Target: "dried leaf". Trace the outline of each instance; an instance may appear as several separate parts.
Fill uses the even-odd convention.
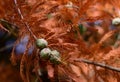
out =
[[[47,65],[48,76],[51,78],[55,77],[54,76],[54,67],[53,69],[52,65]]]

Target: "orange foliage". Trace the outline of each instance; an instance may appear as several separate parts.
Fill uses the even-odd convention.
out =
[[[105,42],[109,41],[112,37],[117,31],[116,30],[112,31],[109,30],[110,23],[111,19],[115,17],[119,17],[120,7],[119,9],[120,5],[119,0],[91,0],[93,1],[87,0],[26,0],[20,1],[22,0],[17,0],[18,2],[18,6],[20,9],[24,18],[25,19],[20,19],[20,17],[14,3],[14,0],[1,0],[0,3],[0,18],[3,18],[15,24],[19,27],[18,39],[15,44],[15,46],[19,43],[21,39],[27,35],[29,36],[29,40],[25,51],[22,55],[18,56],[17,56],[15,52],[14,53],[15,48],[14,46],[13,51],[11,56],[11,60],[13,64],[21,63],[20,64],[20,74],[24,82],[29,82],[35,78],[37,78],[40,82],[44,81],[42,76],[41,75],[41,71],[46,72],[47,70],[48,75],[49,76],[45,75],[51,82],[54,81],[59,82],[68,82],[72,81],[79,82],[120,82],[119,77],[120,77],[119,73],[100,68],[82,63],[75,62],[72,60],[79,58],[86,58],[99,62],[105,62],[111,65],[117,66],[119,67],[118,63],[111,61],[113,57],[114,58],[119,57],[119,50],[120,48],[114,49],[111,45],[103,46]],[[24,24],[26,22],[27,22],[34,35],[38,38],[45,38],[48,42],[49,43],[48,47],[52,49],[55,49],[59,51],[61,55],[61,61],[62,63],[58,65],[54,65],[54,64],[44,60],[39,57],[39,51],[37,47],[35,45],[35,40],[34,38]],[[103,20],[103,24],[100,27],[101,29],[99,29],[93,28],[96,26],[91,26],[89,29],[88,35],[90,34],[89,33],[94,36],[90,36],[88,43],[85,41],[80,33],[78,28],[77,28],[79,23],[88,26],[84,23],[87,22],[94,22],[98,20]],[[32,54],[33,55],[28,55],[28,49],[32,46],[34,46],[34,50]],[[102,29],[105,31],[100,34],[97,32]],[[96,37],[98,41],[96,41],[94,37]],[[33,72],[34,74],[36,77],[33,76]]]

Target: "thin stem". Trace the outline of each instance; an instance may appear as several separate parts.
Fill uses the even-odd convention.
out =
[[[14,0],[15,5],[17,9],[18,13],[19,14],[21,19],[25,19],[24,18],[19,7],[18,8],[17,0]]]
[[[92,64],[98,66],[109,69],[110,70],[111,70],[115,71],[120,72],[120,68],[118,68],[111,66],[101,63],[97,63],[97,62],[85,59],[76,59],[73,61],[78,62],[83,62],[88,64]]]
[[[14,43],[10,44],[1,48],[0,47],[0,52],[1,52],[13,47]]]
[[[23,23],[26,27],[35,40],[37,40],[37,38],[34,34],[30,28],[30,27],[27,22],[23,21],[24,17],[21,12],[20,8],[18,6],[17,0],[14,0],[15,7],[17,8],[17,11],[20,16],[20,18],[21,18]]]

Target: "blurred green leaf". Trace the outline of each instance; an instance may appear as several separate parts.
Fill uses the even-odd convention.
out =
[[[88,29],[81,24],[78,25],[78,26],[80,33],[80,34],[84,34],[86,31]]]
[[[3,19],[0,19],[1,26],[2,24],[3,26],[3,27],[9,31],[13,36],[17,37],[18,33],[18,29],[17,26]]]

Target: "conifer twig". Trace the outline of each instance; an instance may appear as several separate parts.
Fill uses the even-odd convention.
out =
[[[115,71],[120,72],[120,68],[115,67],[101,63],[100,63],[93,61],[85,59],[76,59],[73,61],[78,62],[83,62],[88,64],[92,64],[98,66],[111,70]]]
[[[21,19],[23,23],[26,27],[35,40],[38,38],[34,35],[34,34],[30,28],[30,27],[26,21],[23,21],[24,17],[21,12],[20,8],[18,6],[17,0],[14,0],[15,7],[17,8],[17,11],[20,16]]]

